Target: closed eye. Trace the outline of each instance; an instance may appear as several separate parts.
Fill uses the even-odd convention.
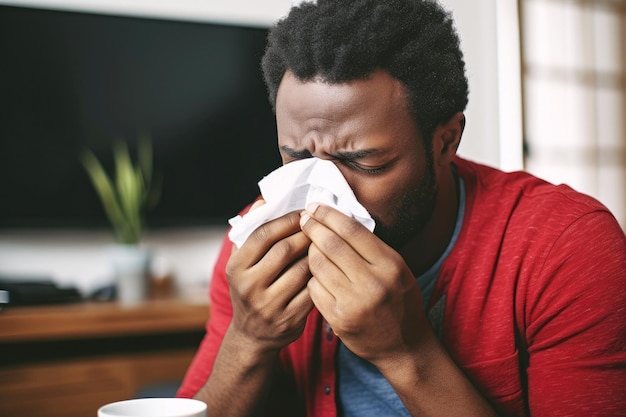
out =
[[[298,160],[305,159],[313,157],[313,155],[307,150],[296,150],[291,148],[287,146],[281,146],[281,151],[283,152],[289,157],[293,160]]]
[[[348,152],[341,152],[334,154],[328,154],[334,159],[351,168],[368,175],[374,175],[379,174],[386,170],[389,166],[388,164],[382,166],[374,167],[365,166],[358,163],[356,161],[372,155],[377,151],[365,150],[358,150],[360,151]],[[297,150],[284,145],[279,148],[292,161],[306,159],[314,156],[307,150]]]
[[[352,161],[343,161],[343,163],[359,171],[370,175],[374,175],[379,174],[386,170],[388,166],[387,165],[378,167],[366,167]]]

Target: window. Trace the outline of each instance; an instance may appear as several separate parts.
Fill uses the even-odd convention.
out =
[[[523,93],[524,97],[525,167],[530,172],[553,183],[565,183],[578,190],[597,198],[613,212],[622,226],[626,228],[626,0],[520,0]]]

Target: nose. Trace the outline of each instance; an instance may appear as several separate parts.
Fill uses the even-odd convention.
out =
[[[303,141],[304,148],[308,153],[310,157],[315,157],[320,158],[320,154],[319,149],[316,143],[319,139],[317,134],[309,133]]]
[[[320,159],[329,160],[333,159],[332,152],[333,144],[336,142],[336,138],[331,135],[324,136],[319,132],[310,132],[302,141],[303,147],[308,153],[308,157],[315,157]]]

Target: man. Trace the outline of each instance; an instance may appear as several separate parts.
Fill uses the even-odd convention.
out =
[[[434,2],[422,0],[321,0],[296,7],[272,29],[262,66],[277,120],[279,149],[284,163],[312,156],[333,161],[376,222],[374,233],[330,207],[312,204],[301,213],[289,213],[258,228],[239,249],[226,240],[211,283],[211,316],[207,334],[178,394],[194,396],[207,402],[211,416],[281,415],[339,416],[559,416],[624,416],[626,404],[626,237],[609,211],[598,202],[567,187],[552,185],[524,173],[504,173],[455,156],[464,127],[468,90],[462,54],[451,17]]]

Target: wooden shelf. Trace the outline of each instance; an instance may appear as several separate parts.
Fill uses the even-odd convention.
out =
[[[178,332],[201,329],[205,325],[209,315],[208,304],[199,304],[173,299],[150,300],[136,306],[128,307],[122,306],[115,302],[85,303],[66,305],[27,307],[8,307],[0,312],[0,343],[99,337]]]
[[[143,388],[181,381],[201,341],[209,314],[209,305],[172,298],[152,300],[133,307],[125,307],[113,302],[30,307],[9,307],[0,312],[0,416],[25,417],[36,415],[40,417],[73,417],[96,416],[98,407],[106,403],[135,397]]]

